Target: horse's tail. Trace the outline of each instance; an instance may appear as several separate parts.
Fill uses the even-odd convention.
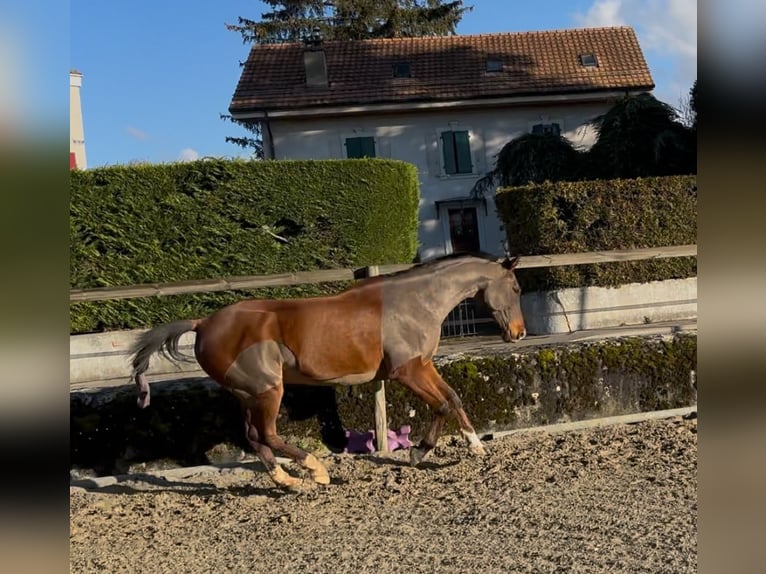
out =
[[[149,385],[144,373],[148,370],[150,356],[154,353],[159,351],[163,356],[173,361],[194,361],[194,358],[183,354],[179,351],[179,340],[184,333],[196,330],[200,320],[181,320],[157,327],[142,334],[131,348],[133,370],[131,377],[135,382],[138,392],[138,407],[143,408],[149,405],[150,399]]]

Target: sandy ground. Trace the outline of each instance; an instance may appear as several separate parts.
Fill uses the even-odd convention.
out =
[[[697,420],[674,419],[556,434],[520,434],[487,442],[488,456],[476,459],[455,437],[444,437],[420,469],[408,467],[406,450],[383,455],[326,455],[325,460],[333,480],[329,486],[310,485],[298,493],[278,491],[263,472],[240,468],[205,473],[182,480],[131,480],[97,490],[70,489],[70,572],[206,573],[223,572],[305,573],[466,573],[643,572],[676,574],[697,571]]]

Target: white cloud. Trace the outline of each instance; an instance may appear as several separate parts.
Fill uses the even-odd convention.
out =
[[[622,0],[596,0],[586,14],[574,14],[575,21],[580,25],[586,27],[600,27],[624,25],[624,21],[620,16]]]
[[[129,126],[124,129],[128,135],[136,139],[141,140],[145,140],[148,138],[147,134],[143,131],[139,129],[132,126]]]
[[[677,105],[679,96],[686,94],[697,76],[697,0],[647,0],[643,2],[620,0],[594,0],[587,12],[574,14],[573,18],[577,25],[590,27],[624,25],[630,26],[635,30],[656,84],[655,92],[658,98],[672,105]]]
[[[191,148],[186,148],[180,151],[179,157],[179,161],[193,161],[199,159],[199,153],[195,150]]]

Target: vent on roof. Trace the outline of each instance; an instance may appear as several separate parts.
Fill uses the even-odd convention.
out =
[[[486,72],[499,72],[503,71],[503,62],[501,59],[491,57],[486,60]]]
[[[579,57],[582,66],[587,67],[598,67],[598,62],[594,54],[581,54]]]
[[[407,78],[411,77],[411,70],[409,62],[398,62],[393,65],[393,77],[398,78]]]

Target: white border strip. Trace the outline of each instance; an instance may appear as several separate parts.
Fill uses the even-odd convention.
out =
[[[697,412],[697,405],[687,407],[657,411],[643,412],[609,417],[605,417],[585,420],[522,428],[504,431],[485,433],[481,436],[482,440],[492,440],[521,433],[533,433],[537,432],[554,433],[588,429],[609,426],[619,424],[630,424],[652,420],[657,420],[681,416],[686,416]]]

